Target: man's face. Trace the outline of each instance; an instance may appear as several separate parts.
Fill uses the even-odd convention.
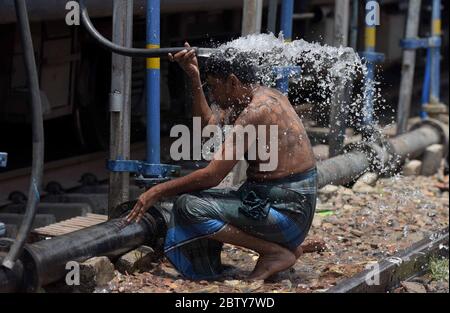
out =
[[[212,101],[213,101],[222,108],[226,108],[233,104],[233,90],[232,85],[228,79],[222,79],[208,75],[206,80],[208,87],[210,96]]]

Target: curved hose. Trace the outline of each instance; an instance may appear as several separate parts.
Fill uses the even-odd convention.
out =
[[[87,8],[84,0],[79,0],[79,4],[80,6],[82,23],[90,35],[99,43],[105,48],[115,53],[126,56],[131,57],[142,57],[146,58],[155,57],[164,57],[171,53],[176,53],[186,49],[189,50],[195,49],[198,56],[208,56],[212,53],[213,49],[206,49],[194,47],[188,48],[180,47],[149,49],[129,48],[118,45],[110,41],[101,35],[98,31],[94,26],[89,16]]]
[[[20,255],[33,223],[38,204],[40,200],[40,189],[42,181],[44,160],[44,133],[41,101],[38,77],[30,28],[28,15],[25,0],[15,0],[15,6],[18,24],[24,53],[24,57],[31,97],[33,154],[31,180],[28,195],[28,200],[25,214],[17,237],[8,254],[3,261],[2,265],[12,270],[16,261]]]

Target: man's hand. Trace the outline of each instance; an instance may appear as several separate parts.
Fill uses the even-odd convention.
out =
[[[146,211],[158,201],[160,200],[158,198],[152,189],[149,189],[148,191],[142,194],[141,195],[138,199],[136,204],[130,213],[125,218],[127,223],[131,223],[134,219],[137,223],[138,222],[142,219]]]
[[[187,49],[174,54],[176,55],[169,54],[168,56],[170,61],[174,62],[178,62],[181,67],[191,79],[196,79],[194,78],[200,77],[198,62],[197,58],[195,54],[195,50],[190,50],[188,51]],[[186,48],[190,48],[189,42],[188,44],[186,41],[185,46]]]

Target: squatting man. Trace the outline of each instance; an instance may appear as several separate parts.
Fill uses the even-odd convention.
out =
[[[164,245],[165,256],[184,277],[195,280],[220,278],[225,272],[220,259],[222,245],[226,243],[251,249],[259,254],[259,259],[248,279],[264,280],[276,273],[292,267],[300,256],[314,248],[316,243],[302,245],[311,226],[316,204],[317,182],[317,169],[312,149],[301,120],[286,97],[278,91],[261,85],[258,81],[258,70],[243,52],[231,51],[216,52],[206,61],[204,67],[208,99],[219,107],[219,114],[213,114],[204,92],[197,58],[194,50],[186,49],[174,55],[169,55],[170,61],[178,63],[191,81],[193,97],[193,116],[201,118],[202,126],[232,124],[235,128],[225,138],[207,166],[188,175],[154,186],[139,197],[135,206],[126,218],[127,223],[141,220],[146,211],[163,198],[177,196],[171,214]],[[239,161],[236,144],[240,139],[244,142],[243,155],[248,162],[247,179],[238,189],[211,189],[219,184]],[[269,170],[262,165],[272,163],[259,157],[249,158],[250,147],[258,144],[260,138],[270,138],[270,125],[277,125],[277,147],[269,140],[268,149],[276,149],[277,165]],[[241,134],[236,128],[251,126],[256,130],[256,136],[234,139]]]

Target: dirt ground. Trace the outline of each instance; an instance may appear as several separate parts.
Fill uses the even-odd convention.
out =
[[[222,280],[213,282],[184,280],[166,260],[153,264],[154,268],[147,272],[124,275],[117,272],[115,277],[103,292],[269,292],[322,292],[346,278],[350,277],[363,270],[368,263],[375,262],[392,255],[436,231],[449,226],[449,207],[448,176],[444,177],[441,173],[432,177],[405,177],[401,176],[379,179],[373,187],[355,188],[328,186],[320,191],[316,214],[308,239],[323,239],[327,246],[326,251],[303,255],[291,269],[279,274],[268,282],[257,281],[247,282],[243,280],[252,270],[259,256],[255,252],[225,244],[222,255],[223,263],[231,267]],[[443,291],[448,293],[448,269],[447,280],[442,282],[434,282],[424,276],[420,285],[437,286],[435,292]],[[412,292],[401,286],[396,292]],[[426,292],[434,292],[430,287],[426,287]]]

